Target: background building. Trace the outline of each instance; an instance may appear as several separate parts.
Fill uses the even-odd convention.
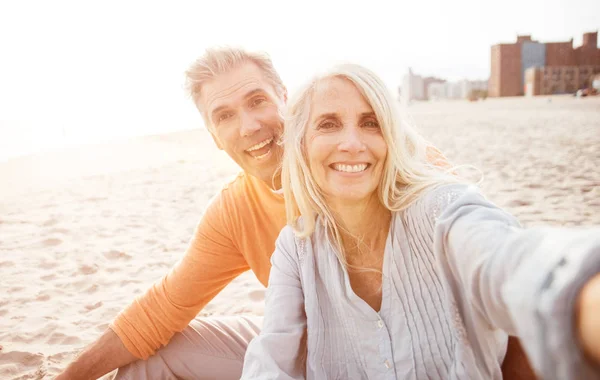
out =
[[[401,96],[401,100],[403,104],[407,104],[413,100],[424,100],[424,91],[423,78],[420,76],[413,73],[411,68],[409,68],[408,73],[404,76],[402,84]]]
[[[525,82],[525,95],[530,96],[574,93],[579,89],[589,87],[593,87],[593,78],[600,73],[600,65],[594,66],[574,66],[536,67],[532,67],[526,70]]]
[[[442,82],[443,83],[437,82],[433,82],[428,85],[428,89],[427,89],[429,97],[429,100],[434,100],[443,99],[447,97],[446,90],[446,83]]]
[[[422,77],[414,73],[410,68],[405,76],[404,76],[400,93],[402,103],[406,104],[414,100],[428,100],[451,99],[467,99],[473,90],[487,91],[487,87],[488,81],[484,80],[473,81],[467,80],[463,80],[455,82],[450,82],[440,78],[432,77]]]
[[[473,81],[467,80],[462,80],[455,82],[436,82],[430,83],[427,89],[427,92],[429,96],[429,100],[452,99],[465,99],[471,97],[473,91],[477,91],[481,94],[487,92],[487,88],[488,82],[484,80]]]
[[[428,100],[432,100],[432,94],[429,93],[429,89],[431,84],[443,84],[447,81],[445,80],[440,78],[432,77],[425,77],[424,79],[423,77],[424,98]]]
[[[572,79],[577,75],[582,75],[595,65],[600,65],[600,50],[597,45],[597,38],[598,32],[584,33],[582,46],[574,49],[572,39],[567,42],[559,42],[541,43],[532,40],[530,36],[518,36],[515,44],[498,44],[491,47],[491,73],[489,83],[489,96],[497,97],[504,96],[518,96],[526,93],[535,94],[535,89],[526,89],[526,81],[525,74],[528,69],[534,67],[558,68],[550,74],[551,78],[553,74],[557,79],[552,79],[555,83],[546,87],[556,89],[557,93],[569,92],[570,84],[585,83],[590,78]],[[560,73],[564,73],[565,84],[556,84],[560,81],[557,77],[562,77]],[[534,83],[536,74],[532,73],[529,83]],[[582,67],[588,67],[585,71]],[[572,90],[576,91],[579,87]]]

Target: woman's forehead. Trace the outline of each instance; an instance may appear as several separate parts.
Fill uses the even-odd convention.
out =
[[[311,107],[313,115],[318,113],[342,111],[342,110],[351,111],[358,113],[362,113],[372,111],[372,108],[368,102],[353,82],[348,79],[340,77],[330,77],[319,80],[316,84],[312,98]]]

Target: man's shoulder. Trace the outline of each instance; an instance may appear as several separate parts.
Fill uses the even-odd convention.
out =
[[[213,197],[210,201],[207,209],[214,212],[218,210],[228,213],[233,212],[238,213],[247,210],[253,209],[253,205],[262,198],[260,193],[266,191],[259,181],[261,181],[242,171],[233,178],[227,181],[217,193]]]
[[[248,192],[256,191],[256,185],[252,177],[246,173],[242,171],[233,178],[226,182],[221,189],[216,195],[224,205],[236,205],[245,199]]]
[[[232,218],[231,213],[240,213],[239,203],[236,200],[243,197],[239,195],[243,192],[248,180],[247,175],[242,172],[229,179],[209,201],[203,213],[198,229],[203,231],[207,230],[208,226],[214,230],[218,230],[223,234],[228,234],[232,227],[231,222],[237,218]]]
[[[247,183],[248,179],[248,176],[243,170],[235,175],[231,178],[228,179],[222,187],[221,192],[231,191],[233,190],[234,191],[241,186],[243,186]]]

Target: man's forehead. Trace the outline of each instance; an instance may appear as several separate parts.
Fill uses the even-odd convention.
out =
[[[210,110],[221,106],[228,102],[237,100],[249,92],[255,90],[261,90],[266,91],[271,88],[264,78],[260,70],[252,62],[241,66],[226,73],[218,75],[203,86],[200,99],[206,111],[210,112]]]

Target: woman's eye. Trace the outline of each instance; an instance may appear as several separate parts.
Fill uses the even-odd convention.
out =
[[[336,127],[335,123],[328,121],[319,124],[318,129],[323,129],[327,130],[328,129],[332,129]]]
[[[371,121],[366,121],[363,125],[364,127],[371,128],[379,128],[379,124],[375,121],[373,121],[369,120]]]

